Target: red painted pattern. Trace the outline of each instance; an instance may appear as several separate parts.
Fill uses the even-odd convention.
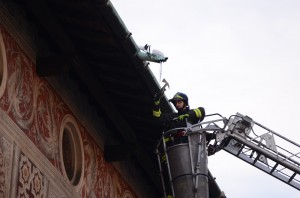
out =
[[[2,34],[6,50],[8,75],[7,85],[4,93],[0,100],[0,108],[10,116],[10,117],[57,169],[61,172],[59,152],[59,131],[63,116],[68,114],[72,114],[71,110],[49,84],[45,79],[39,77],[35,72],[35,65],[26,55],[16,42],[4,28],[0,23],[0,30]],[[83,197],[106,197],[129,198],[133,198],[137,197],[135,193],[111,164],[105,162],[102,151],[97,145],[83,126],[78,122],[81,134],[83,138],[84,146],[84,156],[85,160],[84,179],[80,191]],[[41,181],[39,177],[31,175],[32,186],[30,188],[31,194],[37,193],[40,189],[39,182]],[[19,171],[26,171],[25,166],[24,169]],[[29,174],[33,174],[32,170]]]

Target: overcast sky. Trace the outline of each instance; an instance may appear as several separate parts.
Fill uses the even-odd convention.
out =
[[[186,93],[189,97],[191,109],[200,106],[206,108],[206,114],[219,113],[226,117],[239,112],[252,118],[256,121],[300,144],[300,129],[299,125],[300,113],[300,0],[187,0],[183,1],[173,0],[111,0],[114,6],[138,45],[150,44],[152,49],[161,50],[169,59],[162,67],[162,77],[168,81],[171,87],[165,94],[170,98],[178,91]],[[263,198],[267,197],[278,198],[300,198],[300,192],[270,176],[223,151],[209,157],[209,167],[219,186],[226,194],[228,198]],[[160,72],[158,63],[149,63],[152,70],[158,81]]]

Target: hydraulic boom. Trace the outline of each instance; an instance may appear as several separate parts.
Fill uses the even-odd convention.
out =
[[[218,150],[223,149],[233,155],[263,171],[270,175],[295,188],[300,190],[300,145],[279,134],[256,122],[250,118],[242,115],[238,113],[230,118],[223,133],[218,133],[215,146]]]
[[[179,198],[188,196],[193,197],[210,198],[225,197],[224,193],[218,187],[207,167],[207,156],[212,155],[221,150],[224,150],[233,155],[296,189],[300,190],[300,145],[256,122],[247,116],[238,113],[229,117],[229,119],[218,114],[207,115],[203,122],[183,128],[173,129],[163,133],[163,136],[156,149],[165,197],[174,197]]]

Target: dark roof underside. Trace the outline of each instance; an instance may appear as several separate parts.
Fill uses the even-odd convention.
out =
[[[135,158],[144,171],[148,179],[159,192],[160,188],[160,181],[158,176],[157,163],[154,149],[160,136],[160,128],[153,122],[152,113],[152,96],[159,90],[159,86],[145,63],[137,57],[138,48],[127,29],[109,1],[100,0],[96,1],[52,0],[43,1],[35,0],[15,1],[26,10],[27,18],[37,26],[40,40],[46,40],[50,50],[47,54],[39,52],[37,58],[37,71],[39,75],[44,76],[58,75],[62,72],[68,73],[78,84],[82,91],[88,96],[91,103],[105,119],[106,125],[110,130],[112,138],[119,144],[115,147],[108,146],[105,155],[108,160],[116,160],[124,158],[128,153],[123,151],[132,151],[130,156]],[[172,111],[167,101],[164,98],[162,108],[166,111]]]

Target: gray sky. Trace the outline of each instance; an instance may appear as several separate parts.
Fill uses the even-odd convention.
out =
[[[163,64],[162,75],[170,84],[170,88],[165,94],[170,98],[178,91],[186,93],[189,97],[191,109],[201,106],[205,107],[207,114],[219,113],[226,117],[239,112],[252,118],[256,121],[298,143],[299,145],[300,92],[300,0],[294,0],[202,0],[187,0],[183,1],[173,0],[111,0],[114,6],[138,45],[150,44],[152,49],[160,50],[169,58],[167,62]],[[300,195],[299,191],[285,184],[223,151],[209,157],[209,167],[221,189],[225,191],[228,198],[263,198],[267,197],[278,198],[298,198]],[[152,71],[159,81],[159,64],[149,63]]]

